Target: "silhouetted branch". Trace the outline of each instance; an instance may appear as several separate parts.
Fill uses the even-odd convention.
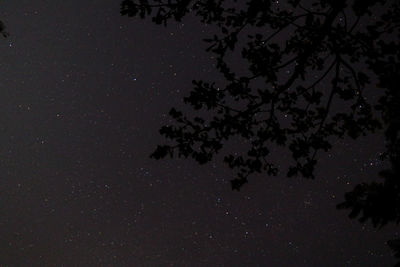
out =
[[[313,178],[317,152],[330,150],[332,137],[341,138],[346,135],[354,139],[380,129],[381,123],[374,117],[380,112],[386,125],[387,154],[393,166],[391,171],[382,173],[383,183],[362,184],[346,195],[346,201],[338,206],[351,210],[350,217],[355,218],[361,214],[361,222],[371,219],[374,225],[383,225],[389,222],[399,222],[400,176],[395,166],[400,165],[399,116],[400,99],[398,87],[400,74],[399,31],[400,3],[394,0],[358,1],[292,0],[287,2],[287,9],[283,10],[273,7],[272,1],[249,0],[244,4],[231,5],[231,3],[214,0],[181,1],[143,0],[123,0],[120,12],[125,15],[145,17],[155,10],[152,20],[156,23],[165,23],[170,19],[180,20],[189,12],[200,18],[201,22],[213,25],[219,33],[203,40],[209,43],[207,51],[215,55],[217,70],[222,74],[221,89],[213,84],[195,80],[193,91],[183,100],[197,110],[202,109],[208,113],[207,119],[200,117],[188,118],[175,109],[171,110],[170,115],[175,121],[174,125],[161,127],[160,131],[172,144],[159,146],[152,155],[156,160],[167,156],[190,157],[202,164],[212,160],[213,155],[220,152],[226,140],[238,136],[248,148],[241,153],[224,155],[224,162],[236,172],[236,178],[232,180],[232,188],[237,191],[245,184],[252,173],[278,174],[278,170],[271,161],[269,149],[271,145],[286,146],[291,153],[294,162],[288,169],[287,176],[300,175],[307,178]],[[242,76],[233,71],[239,63],[231,64],[230,56],[240,50],[243,61],[248,64],[250,74]],[[377,94],[384,94],[378,105],[362,95],[368,84],[374,90],[382,90]],[[388,5],[379,7],[382,13],[371,19],[374,9],[384,2]],[[374,84],[369,77],[377,77],[379,84]],[[324,81],[332,76],[331,85],[327,86]],[[334,109],[336,102],[346,103]],[[311,79],[317,73],[322,75]]]

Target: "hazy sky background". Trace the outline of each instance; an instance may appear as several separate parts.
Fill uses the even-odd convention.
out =
[[[42,0],[0,1],[0,17],[6,24],[11,36],[0,41],[0,141],[0,265],[5,266],[308,266],[389,266],[395,262],[385,241],[394,237],[395,227],[389,227],[375,233],[370,223],[364,226],[347,218],[348,211],[337,211],[335,205],[343,200],[343,195],[361,181],[374,179],[382,167],[377,159],[383,147],[382,137],[372,136],[358,141],[340,140],[330,154],[321,154],[315,180],[289,179],[285,177],[254,176],[240,192],[232,192],[229,183],[234,173],[218,161],[201,167],[189,160],[173,160],[155,161],[147,157],[162,140],[158,133],[159,126],[168,122],[167,112],[171,106],[183,107],[182,98],[190,91],[192,79],[218,79],[210,55],[204,52],[205,45],[201,40],[210,29],[190,17],[178,24],[171,23],[168,27],[155,26],[149,19],[145,21],[119,16],[119,0],[76,1]],[[278,153],[277,160],[284,164],[287,159]]]

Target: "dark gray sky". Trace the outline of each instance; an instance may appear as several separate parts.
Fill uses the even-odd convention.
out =
[[[119,0],[75,1],[48,0],[42,1],[1,1],[0,18],[7,24],[11,37],[1,40],[0,83],[0,266],[388,266],[395,263],[385,241],[393,238],[394,228],[389,227],[377,232],[369,224],[364,226],[347,218],[347,212],[336,210],[335,205],[343,200],[343,195],[361,181],[374,179],[382,167],[377,158],[383,146],[381,137],[373,136],[357,141],[340,140],[332,152],[321,156],[315,180],[291,179],[284,177],[255,176],[239,193],[231,191],[229,183],[234,173],[218,162],[202,166],[190,161],[173,160],[155,161],[147,157],[162,140],[157,129],[168,121],[166,114],[171,106],[183,107],[181,98],[189,92],[192,79],[206,78],[211,80],[218,77],[201,40],[209,30],[192,18],[164,27],[154,25],[150,22],[119,16]],[[278,161],[286,162],[285,155],[276,155]]]

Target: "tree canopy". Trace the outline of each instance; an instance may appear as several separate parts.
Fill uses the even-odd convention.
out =
[[[291,0],[281,1],[259,0],[238,1],[206,0],[124,0],[121,4],[121,15],[145,17],[150,16],[155,23],[166,25],[171,20],[181,21],[189,12],[199,18],[202,23],[212,24],[218,33],[203,40],[209,44],[207,51],[215,56],[217,69],[224,78],[218,81],[194,80],[192,92],[183,101],[197,110],[205,110],[208,116],[192,116],[172,107],[169,113],[176,123],[161,127],[160,133],[168,139],[169,143],[158,146],[152,155],[156,160],[167,156],[192,158],[201,164],[209,162],[217,153],[224,153],[224,162],[237,172],[237,178],[232,180],[232,188],[239,190],[253,173],[277,174],[279,170],[273,162],[272,147],[281,146],[289,149],[294,161],[286,172],[288,177],[298,175],[308,178],[314,178],[314,170],[317,163],[316,155],[320,151],[329,151],[334,140],[348,136],[355,139],[384,127],[387,144],[387,150],[383,157],[391,162],[393,168],[381,172],[381,181],[357,185],[352,192],[346,194],[344,203],[339,204],[338,208],[351,209],[350,217],[365,221],[370,219],[375,227],[381,227],[389,222],[400,223],[399,130],[400,126],[399,97],[398,89],[400,70],[400,0]],[[224,152],[224,144],[235,137],[247,141],[248,147],[241,155]],[[233,55],[240,56],[248,71],[239,71],[231,59]],[[388,242],[400,257],[400,240]],[[370,89],[378,99],[366,96]]]

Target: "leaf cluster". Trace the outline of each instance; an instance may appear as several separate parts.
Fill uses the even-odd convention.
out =
[[[212,119],[190,118],[172,108],[170,114],[177,124],[162,127],[160,133],[172,141],[173,145],[160,145],[152,155],[158,159],[166,156],[191,157],[203,165],[222,149],[224,141],[238,136],[250,145],[247,152],[240,155],[227,154],[224,161],[238,173],[232,184],[235,190],[246,182],[249,175],[256,172],[276,175],[279,169],[270,161],[270,147],[275,145],[289,147],[294,163],[287,172],[288,176],[298,175],[313,179],[318,150],[328,151],[332,146],[332,138],[348,136],[355,138],[378,129],[381,125],[373,113],[373,108],[363,95],[364,88],[370,83],[368,73],[356,70],[356,66],[377,57],[373,31],[365,32],[356,29],[360,18],[370,16],[370,10],[378,3],[369,1],[286,1],[286,9],[277,8],[275,1],[251,0],[244,5],[214,0],[201,1],[125,0],[121,6],[121,14],[131,16],[151,16],[155,23],[166,25],[169,19],[180,21],[187,13],[192,12],[204,23],[211,24],[220,29],[220,34],[204,39],[209,45],[207,51],[214,54],[217,69],[226,80],[222,83],[193,81],[193,90],[184,101],[196,110],[204,109],[210,113]],[[228,60],[239,49],[243,60],[249,66],[250,76],[235,72]],[[336,105],[347,106],[348,110],[334,113],[332,107],[335,101],[345,103]],[[351,26],[346,16],[357,17]],[[237,48],[239,37],[245,45]]]
[[[381,172],[381,181],[361,184],[345,195],[345,201],[337,207],[351,210],[350,216],[364,222],[371,220],[375,227],[381,227],[391,222],[399,224],[400,220],[400,178],[398,166],[400,166],[400,93],[398,89],[400,74],[400,2],[395,0],[290,0],[284,1],[260,0],[249,0],[245,2],[213,0],[123,0],[121,8],[122,15],[146,17],[150,15],[155,23],[167,25],[169,19],[180,21],[187,13],[192,13],[204,23],[213,25],[220,33],[203,39],[208,45],[207,51],[213,54],[216,61],[216,67],[223,77],[224,81],[193,81],[193,91],[183,100],[195,110],[205,110],[210,116],[188,116],[172,107],[170,115],[175,121],[174,125],[163,126],[159,132],[172,142],[165,145],[159,145],[151,156],[157,159],[174,156],[192,158],[201,164],[211,161],[216,154],[222,152],[226,140],[243,140],[238,146],[244,153],[225,153],[224,162],[237,173],[231,184],[233,189],[239,190],[253,173],[278,174],[278,168],[271,160],[274,156],[271,148],[278,146],[286,147],[291,153],[293,162],[287,171],[287,176],[300,175],[307,178],[314,178],[317,152],[331,149],[333,140],[347,136],[355,139],[384,127],[388,150],[382,156],[391,162],[392,168]],[[248,73],[235,72],[235,65],[228,59],[239,54],[248,68]],[[381,96],[378,103],[371,102],[365,95],[365,89],[372,89]],[[392,240],[387,243],[400,258],[400,240]],[[247,144],[247,151],[241,148]]]

